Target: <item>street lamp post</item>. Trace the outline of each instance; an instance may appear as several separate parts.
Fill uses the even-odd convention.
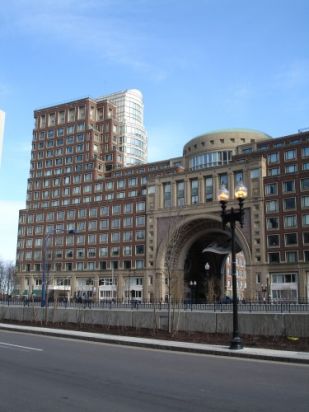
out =
[[[231,244],[232,272],[231,270],[232,278],[233,309],[233,337],[230,345],[230,349],[243,349],[243,344],[239,335],[238,322],[238,305],[237,290],[236,267],[235,233],[236,222],[239,222],[242,229],[243,225],[244,215],[244,210],[243,206],[244,200],[247,196],[247,189],[241,181],[235,188],[235,197],[239,203],[239,210],[234,210],[233,206],[228,212],[226,209],[229,198],[229,192],[224,185],[220,188],[218,199],[220,202],[222,211],[221,215],[224,231],[226,228],[226,224],[229,223],[231,234]]]
[[[48,245],[48,241],[51,236],[59,232],[61,233],[74,234],[77,232],[74,230],[68,230],[68,231],[61,229],[57,229],[57,228],[52,231],[47,233],[46,233],[43,239],[42,251],[43,253],[42,259],[43,257],[42,284],[41,303],[41,307],[45,307],[47,302],[46,300],[48,299],[47,294],[47,289],[48,281],[47,277],[48,269],[47,255]]]
[[[194,280],[192,280],[189,282],[191,294],[190,298],[192,299],[190,299],[191,303],[191,310],[192,312],[193,296],[193,289],[197,286],[197,282]]]

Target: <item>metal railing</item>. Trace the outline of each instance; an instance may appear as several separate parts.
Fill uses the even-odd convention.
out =
[[[48,307],[96,309],[107,310],[136,310],[159,311],[164,311],[168,310],[169,303],[161,302],[151,303],[135,301],[128,302],[118,301],[108,301],[94,302],[90,300],[83,300],[82,302],[74,301],[48,301]],[[238,302],[238,311],[244,313],[305,313],[309,312],[309,300],[304,300],[297,303],[289,301],[268,303],[251,301],[252,302]],[[233,308],[233,303],[194,303],[181,301],[179,302],[171,302],[169,307],[173,310],[203,312],[232,312]],[[0,306],[41,306],[41,299],[17,299],[12,298],[0,300]]]

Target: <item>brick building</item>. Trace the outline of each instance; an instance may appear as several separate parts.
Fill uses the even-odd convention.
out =
[[[55,298],[90,298],[96,301],[115,299],[126,301],[133,299],[147,301],[172,299],[186,299],[190,294],[190,280],[196,283],[195,297],[200,300],[210,299],[210,284],[214,285],[212,298],[217,300],[230,293],[229,257],[210,248],[215,242],[219,248],[229,243],[229,232],[222,230],[219,204],[217,198],[219,187],[224,184],[232,192],[239,181],[243,181],[248,188],[248,197],[245,202],[245,220],[243,229],[236,228],[240,297],[247,299],[297,300],[308,299],[309,219],[309,132],[274,139],[261,132],[239,129],[223,130],[196,137],[185,145],[182,156],[154,163],[143,163],[147,153],[146,133],[143,125],[142,98],[140,92],[134,91],[134,103],[128,111],[139,122],[136,131],[128,122],[117,98],[84,99],[34,111],[35,125],[33,136],[30,173],[28,182],[26,210],[20,210],[17,250],[17,271],[19,282],[19,295],[41,296],[43,271],[48,281],[48,296]],[[208,274],[204,271],[206,262],[209,266]],[[230,204],[237,207],[237,203],[232,200]]]

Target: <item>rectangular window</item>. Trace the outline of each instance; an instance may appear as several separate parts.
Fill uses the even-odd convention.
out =
[[[308,157],[309,155],[309,146],[307,147],[302,148],[302,157]]]
[[[191,187],[191,204],[197,204],[199,201],[199,197],[198,188],[199,190],[198,183],[198,179],[191,179],[190,183]]]
[[[285,173],[289,174],[290,173],[296,173],[297,171],[297,164],[290,164],[292,165],[287,165],[285,168]]]
[[[279,252],[273,252],[268,254],[268,259],[270,264],[273,263],[279,263],[280,261],[280,257]]]
[[[296,149],[291,149],[293,150],[289,150],[284,153],[284,159],[287,160],[292,160],[296,159]]]
[[[302,196],[301,200],[301,204],[302,208],[308,208],[309,206],[309,196]]]
[[[136,255],[140,255],[144,254],[144,245],[136,245],[135,248],[135,253]]]
[[[177,182],[176,183],[176,187],[177,205],[179,207],[183,207],[185,203],[185,185],[184,181],[179,181]]]
[[[301,186],[301,190],[309,190],[309,178],[305,178],[300,180]]]
[[[267,159],[269,164],[272,163],[278,163],[279,161],[279,153],[277,152],[273,153],[272,153],[267,156]]]
[[[123,220],[123,227],[132,227],[133,223],[133,218],[130,216],[126,216],[128,217],[124,217]]]
[[[277,235],[269,235],[267,238],[268,243],[268,247],[277,247],[281,244],[280,243],[279,235],[275,234]]]
[[[296,227],[297,225],[297,217],[296,215],[292,215],[290,216],[284,216],[284,226],[285,228],[289,228]]]
[[[289,180],[291,181],[287,181],[283,182],[283,192],[287,193],[290,192],[294,192],[295,190],[295,181],[293,180]]]
[[[294,263],[298,262],[298,253],[295,251],[290,251],[286,252],[286,262],[289,263]]]
[[[276,200],[272,200],[274,201],[267,201],[266,204],[266,212],[274,212],[278,211],[278,201]]]
[[[288,246],[293,245],[297,245],[298,241],[297,243],[297,233],[287,233],[289,234],[285,234],[285,245]]]
[[[277,195],[278,193],[278,184],[276,183],[270,183],[265,185],[265,195]]]
[[[164,208],[170,208],[171,206],[171,183],[169,182],[163,184],[163,197],[164,201],[163,204]]]
[[[209,176],[210,177],[205,177],[205,200],[206,202],[213,201],[214,191],[214,186],[213,177]],[[236,174],[235,177],[236,179]]]
[[[296,198],[294,197],[290,198],[283,199],[283,204],[284,210],[287,210],[296,209]]]
[[[309,242],[309,232],[304,232],[303,235],[303,242],[304,244],[308,244]]]
[[[276,168],[269,168],[268,171],[268,176],[278,176],[280,173],[280,168],[278,167],[274,167]]]

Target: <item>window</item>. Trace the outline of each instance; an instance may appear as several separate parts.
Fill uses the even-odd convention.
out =
[[[100,221],[100,229],[108,229],[109,227],[109,220],[107,219],[103,219],[101,220]]]
[[[291,149],[293,150],[289,150],[284,153],[284,159],[287,160],[292,160],[296,159],[296,149]]]
[[[309,147],[306,147],[302,148],[302,157],[308,157],[309,155]]]
[[[301,179],[300,182],[301,186],[301,190],[309,190],[309,178],[303,178],[305,179]]]
[[[132,240],[133,236],[132,237],[132,232],[130,231],[127,231],[123,232],[123,240],[124,242],[128,242]]]
[[[115,243],[116,241],[117,243],[120,242],[120,233],[118,232],[112,232],[111,235],[111,241]]]
[[[286,262],[289,263],[294,263],[298,262],[298,253],[295,251],[290,251],[286,252]]]
[[[119,205],[113,205],[112,208],[112,214],[115,215],[119,215],[121,212],[121,206]]]
[[[128,179],[128,186],[131,187],[136,186],[137,184],[137,178],[135,177]]]
[[[163,207],[166,208],[170,208],[171,206],[171,183],[169,182],[163,184]]]
[[[144,267],[144,260],[138,260],[140,259],[136,260],[135,265],[136,269],[143,269]]]
[[[191,187],[191,204],[197,204],[199,202],[198,187],[198,179],[193,179],[190,181]]]
[[[103,216],[109,216],[109,206],[102,206],[100,209],[100,215]]]
[[[280,168],[278,167],[274,167],[276,168],[269,168],[268,171],[268,176],[276,176],[280,174]]]
[[[289,198],[283,199],[283,203],[284,209],[285,210],[295,209],[296,207],[296,198],[292,197],[293,198]]]
[[[121,222],[120,218],[114,218],[116,219],[112,219],[111,226],[113,229],[118,228],[120,228]]]
[[[96,255],[96,249],[94,248],[89,248],[87,253],[88,257],[95,257]]]
[[[130,246],[124,246],[123,249],[123,256],[131,256],[132,254],[132,247]]]
[[[88,234],[88,244],[95,244],[96,242],[96,235],[94,234]]]
[[[276,183],[270,183],[265,185],[265,195],[277,195],[278,193],[278,184]]]
[[[102,243],[107,243],[108,241],[108,233],[102,233],[100,234],[99,235],[99,242]]]
[[[145,216],[137,216],[136,219],[136,226],[145,226]]]
[[[309,214],[304,214],[302,217],[302,225],[305,226],[309,225]]]
[[[268,256],[269,263],[279,263],[280,261],[280,259],[279,252],[271,252],[273,253],[269,253]]]
[[[119,246],[115,247],[112,247],[111,250],[111,255],[114,256],[119,256],[120,254],[120,250]]]
[[[133,224],[133,218],[130,216],[126,217],[124,217],[123,220],[123,227],[131,227]]]
[[[101,247],[99,250],[99,256],[101,257],[108,256],[108,247]]]
[[[289,216],[284,216],[284,227],[287,228],[296,227],[297,225],[297,217],[296,215],[293,215]]]
[[[302,196],[301,200],[301,204],[302,208],[308,208],[309,206],[309,196]]]
[[[285,173],[293,173],[297,172],[297,165],[295,164],[290,164],[292,165],[287,165],[285,168]]]
[[[137,202],[136,207],[136,212],[144,212],[145,210],[145,202]]]
[[[309,232],[304,232],[303,235],[303,242],[304,244],[308,244],[309,242]]]
[[[287,193],[288,192],[294,192],[295,190],[295,181],[293,180],[289,180],[291,181],[287,181],[283,182],[283,192]]]
[[[275,234],[277,235],[269,235],[267,238],[268,242],[268,246],[271,247],[278,247],[280,244],[279,235]]]
[[[298,243],[297,240],[297,233],[287,233],[289,234],[285,234],[285,244],[286,246],[295,245]]]
[[[123,212],[127,214],[132,213],[133,211],[133,205],[132,203],[128,203],[124,205],[124,208]]]
[[[137,230],[135,234],[135,239],[138,240],[144,240],[145,238],[145,230]]]
[[[136,245],[135,248],[135,254],[138,255],[144,254],[144,245]]]
[[[185,200],[184,195],[185,186],[184,181],[179,181],[177,182],[176,183],[176,188],[177,206],[179,207],[183,207],[184,205]]]
[[[213,199],[213,194],[214,190],[213,183],[213,178],[211,177],[206,177],[205,180],[205,200],[206,202],[214,200]],[[236,179],[236,174],[235,177]]]
[[[278,211],[278,201],[276,200],[272,200],[274,201],[267,201],[266,204],[266,212],[274,212]]]
[[[277,152],[273,153],[272,153],[267,156],[267,159],[269,164],[271,163],[275,163],[279,162],[279,153]]]

